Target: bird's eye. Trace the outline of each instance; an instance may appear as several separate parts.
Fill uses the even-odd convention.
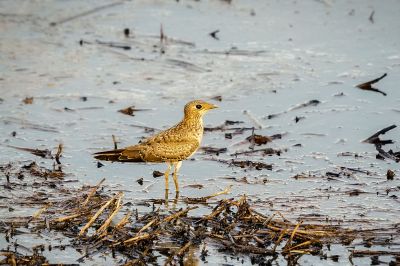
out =
[[[197,110],[198,109],[201,109],[202,107],[202,105],[196,105]]]

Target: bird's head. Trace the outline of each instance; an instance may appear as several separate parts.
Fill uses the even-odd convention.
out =
[[[186,104],[184,109],[185,117],[189,118],[194,117],[200,117],[200,118],[207,112],[212,109],[217,108],[217,106],[207,102],[200,100],[194,100],[196,101],[192,101]]]

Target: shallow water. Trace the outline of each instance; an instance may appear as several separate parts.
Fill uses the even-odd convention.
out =
[[[286,133],[281,139],[260,147],[287,149],[281,156],[240,156],[239,159],[273,163],[273,170],[247,170],[212,161],[211,158],[231,159],[230,154],[249,149],[250,144],[245,142],[251,130],[225,140],[225,132],[206,132],[202,146],[227,147],[228,152],[217,157],[199,152],[190,160],[184,162],[180,172],[181,196],[204,197],[233,184],[232,192],[224,197],[237,197],[246,193],[250,202],[265,213],[280,211],[286,218],[294,220],[316,214],[351,227],[385,227],[397,222],[400,214],[399,195],[399,164],[388,160],[377,160],[375,146],[360,142],[383,128],[399,122],[400,114],[399,70],[400,66],[399,2],[394,0],[383,4],[373,1],[336,2],[332,1],[287,2],[281,1],[233,1],[232,5],[221,1],[180,2],[154,1],[127,2],[54,26],[48,25],[101,5],[108,1],[44,2],[26,2],[21,6],[15,1],[1,1],[0,28],[1,32],[0,57],[1,62],[0,145],[1,163],[31,159],[42,160],[7,146],[38,148],[54,148],[62,141],[65,147],[62,160],[64,170],[83,183],[96,184],[103,176],[115,190],[127,190],[125,200],[137,203],[155,198],[163,198],[164,179],[151,177],[154,170],[164,171],[166,165],[157,165],[105,163],[105,167],[97,168],[91,153],[113,147],[111,135],[115,134],[121,147],[135,143],[148,134],[140,125],[163,130],[181,119],[183,105],[190,99],[223,96],[218,108],[205,116],[205,124],[211,127],[223,124],[226,120],[243,121],[242,127],[259,127],[255,134],[268,135]],[[384,73],[389,75],[375,85],[389,96],[354,88],[358,84],[376,78]],[[324,173],[337,171],[340,166],[360,169],[369,173],[352,172],[349,177],[342,176],[329,180]],[[96,40],[121,43],[132,46],[130,51],[96,44]],[[146,111],[137,111],[133,117],[121,114],[118,110],[132,105]],[[316,99],[320,104],[292,110],[294,106]],[[237,263],[221,256],[213,256],[211,263]],[[397,141],[399,135],[397,127],[383,136]],[[304,256],[301,264],[316,264],[320,259]],[[386,180],[387,169],[396,171],[395,181]],[[160,47],[160,24],[168,40]],[[294,179],[295,174],[316,174],[314,178]],[[352,197],[344,192],[356,189],[366,192]],[[33,104],[27,105],[21,102],[26,96],[34,96]],[[124,37],[123,28],[131,28],[131,38]],[[398,151],[400,146],[396,143],[383,148]],[[218,41],[207,34],[218,29]],[[203,184],[203,189],[189,188],[190,184]],[[141,177],[145,179],[142,187],[135,181]],[[340,156],[345,151],[359,156]],[[249,184],[233,181],[247,178]],[[272,119],[266,119],[270,114],[280,114]],[[339,248],[334,252],[343,254],[345,250]],[[294,117],[304,117],[297,124]],[[372,22],[367,18],[375,11]],[[80,39],[90,44],[79,45]]]

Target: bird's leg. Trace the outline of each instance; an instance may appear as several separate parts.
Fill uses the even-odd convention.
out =
[[[169,198],[168,200],[169,186],[169,176],[172,164],[168,162],[166,162],[167,166],[167,169],[164,174],[165,176],[165,204],[168,208],[168,204]]]
[[[177,195],[179,196],[179,190],[178,177],[177,175],[180,168],[182,164],[182,161],[178,161],[180,162],[175,162],[173,163],[174,167],[173,179],[174,181]]]
[[[164,202],[166,207],[168,208],[169,204],[169,200],[168,189],[165,189],[165,195]]]
[[[166,162],[168,167],[167,170],[166,169],[164,176],[165,174],[165,187],[166,193],[168,193],[169,187],[169,176],[171,168],[171,166],[172,164],[168,162]]]
[[[175,196],[173,203],[174,203],[174,207],[175,207],[178,201],[179,197],[179,191],[176,191]]]

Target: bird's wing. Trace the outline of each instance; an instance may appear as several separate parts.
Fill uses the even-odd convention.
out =
[[[140,145],[127,146],[129,147],[124,148],[120,154],[120,155],[119,159],[128,161],[130,160],[141,161],[145,161],[144,158],[144,154],[145,154],[148,147],[145,146],[147,145],[142,145],[138,144]]]
[[[182,133],[182,131],[180,123],[170,128],[160,132],[157,134],[144,139],[140,141],[140,144],[150,145],[155,142],[177,142],[183,138],[185,134],[184,135],[185,132]]]
[[[147,146],[146,152],[143,152],[143,160],[150,162],[175,161],[181,161],[186,159],[192,155],[199,147],[199,142],[195,140],[191,141],[167,142],[153,142]]]

